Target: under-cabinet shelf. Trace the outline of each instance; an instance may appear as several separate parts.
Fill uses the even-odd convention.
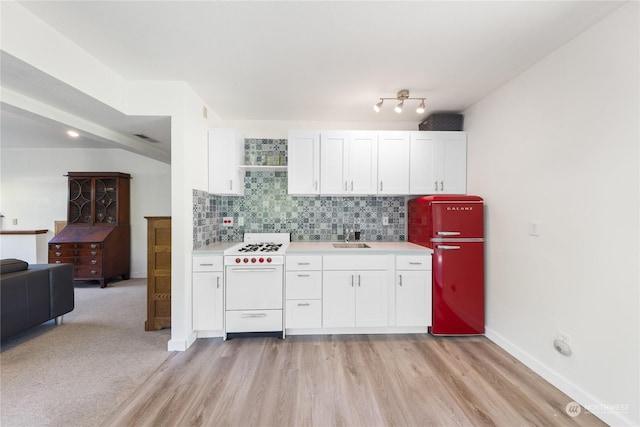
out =
[[[287,172],[287,166],[285,165],[276,166],[256,165],[240,165],[239,168],[240,170],[249,171],[272,172]]]

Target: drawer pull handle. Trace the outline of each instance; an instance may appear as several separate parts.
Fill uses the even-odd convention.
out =
[[[97,261],[93,259],[91,261],[92,266],[93,265],[97,264]]]
[[[410,265],[422,265],[422,262],[409,262]]]
[[[92,244],[91,243],[90,248],[93,249],[97,248],[97,245],[96,244]]]
[[[242,314],[241,317],[244,318],[262,318],[267,317],[267,314],[265,313],[255,313],[251,314]]]
[[[91,251],[91,255],[93,256],[97,255],[97,252],[95,251]]]
[[[296,276],[301,277],[310,277],[310,274],[299,274]]]
[[[56,252],[55,255],[57,256],[61,256],[61,252]]]
[[[298,303],[297,306],[301,307],[305,307],[310,306],[310,303]]]
[[[96,275],[97,273],[97,271],[95,270],[91,270],[91,274]]]
[[[60,260],[56,260],[55,263],[57,264],[61,264],[61,261]]]
[[[201,263],[198,265],[203,266],[212,266],[215,264],[211,263]]]
[[[403,287],[401,286],[403,286],[402,279],[402,274],[399,274],[399,286]]]
[[[310,262],[299,262],[296,264],[301,265],[310,265]]]
[[[219,290],[220,286],[220,278],[219,276],[216,278],[217,284],[216,286]]]
[[[60,249],[61,247],[62,246],[58,244],[56,245],[55,246],[56,249]]]

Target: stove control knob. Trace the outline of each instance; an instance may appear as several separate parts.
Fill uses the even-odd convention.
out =
[[[252,258],[251,261],[253,263],[257,262],[256,261],[256,258]]]
[[[271,259],[270,257],[266,259],[267,263],[271,263],[272,261],[272,257]]]
[[[264,258],[260,257],[262,258],[259,258],[259,262],[262,263],[264,262]]]
[[[248,258],[244,258],[243,262],[246,263],[250,262],[249,261]]]
[[[241,261],[241,259],[240,258],[236,258],[235,261],[236,263],[240,263]]]

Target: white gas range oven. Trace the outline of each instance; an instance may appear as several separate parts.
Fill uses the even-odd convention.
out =
[[[290,233],[245,233],[243,243],[234,246],[225,251],[224,255],[225,275],[225,313],[224,338],[234,334],[261,333],[269,333],[278,332],[284,337],[283,311],[284,279],[284,254],[290,241]]]

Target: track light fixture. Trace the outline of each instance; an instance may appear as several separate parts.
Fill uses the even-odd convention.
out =
[[[404,106],[404,100],[419,100],[420,102],[416,110],[416,113],[420,114],[424,113],[426,108],[425,103],[425,98],[410,98],[408,90],[399,90],[397,94],[396,98],[380,98],[378,102],[373,106],[374,112],[379,112],[383,104],[384,100],[395,100],[399,103],[394,107],[394,111],[398,113],[402,113]]]

